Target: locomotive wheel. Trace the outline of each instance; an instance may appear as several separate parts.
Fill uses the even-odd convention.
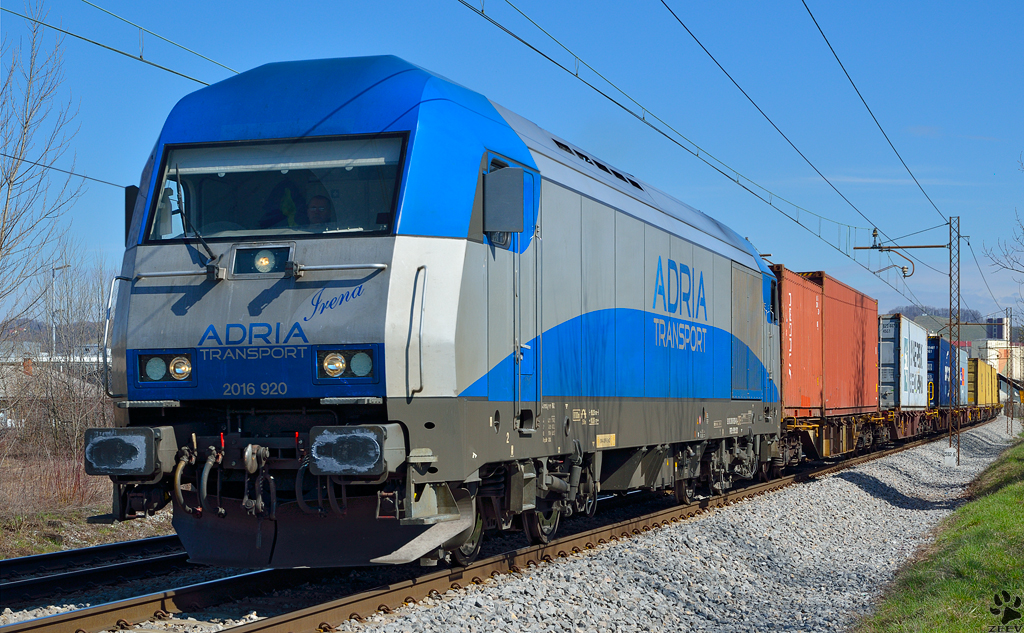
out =
[[[686,479],[684,480],[676,480],[674,486],[675,499],[678,504],[685,505],[692,503],[695,499],[696,495],[696,479]]]
[[[480,553],[483,539],[484,525],[483,518],[481,510],[477,507],[475,513],[475,521],[469,538],[460,546],[451,551],[453,560],[459,565],[465,567],[474,562]]]
[[[524,531],[530,544],[536,545],[547,544],[554,536],[558,528],[560,521],[561,513],[556,510],[550,510],[543,513],[533,510],[522,513],[522,519]]]

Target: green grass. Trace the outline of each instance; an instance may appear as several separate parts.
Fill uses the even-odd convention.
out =
[[[971,488],[972,500],[957,510],[939,526],[935,543],[900,571],[873,616],[862,621],[855,629],[858,633],[891,632],[982,632],[1002,622],[991,610],[995,594],[1008,591],[1012,600],[1019,596],[1024,601],[1024,438],[1019,440],[979,476]],[[1023,618],[1010,621],[1007,626],[1024,626]],[[1024,606],[1016,610],[1024,613]]]

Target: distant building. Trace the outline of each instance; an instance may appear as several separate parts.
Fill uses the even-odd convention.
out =
[[[1019,343],[1012,343],[1006,340],[994,339],[976,341],[973,357],[979,358],[996,368],[999,373],[1010,378],[1015,381],[1021,381],[1024,377],[1024,347]]]

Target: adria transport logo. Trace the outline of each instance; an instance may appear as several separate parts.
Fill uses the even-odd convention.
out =
[[[658,309],[659,305],[662,311],[682,317],[684,310],[686,318],[708,320],[704,283],[702,271],[691,270],[687,264],[667,259],[664,268],[661,256],[659,256],[655,277],[652,309]]]
[[[667,259],[664,266],[660,255],[655,276],[652,309],[665,312],[678,318],[665,318],[651,317],[655,346],[679,350],[688,350],[702,353],[706,351],[705,345],[708,329],[682,319],[701,319],[706,323],[708,318],[704,283],[702,271],[691,270],[687,264]]]
[[[295,338],[294,345],[300,340],[305,343],[310,343],[298,322],[293,323],[290,328],[282,328],[282,324],[279,322],[273,325],[266,323],[251,323],[247,324],[227,323],[219,330],[214,324],[210,324],[205,330],[199,341],[198,346],[206,344],[222,346],[251,345],[255,344],[272,345],[286,345]]]

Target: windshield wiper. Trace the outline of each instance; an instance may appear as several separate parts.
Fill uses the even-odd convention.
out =
[[[191,222],[188,217],[182,190],[179,167],[176,163],[175,168],[175,174],[178,202],[178,206],[177,213],[181,216],[185,231],[185,237],[187,241],[189,231],[191,232],[203,247],[209,257],[205,265],[208,273],[212,279],[219,279],[224,278],[223,274],[219,267],[214,263],[218,258],[213,254],[212,250],[205,240]]]

